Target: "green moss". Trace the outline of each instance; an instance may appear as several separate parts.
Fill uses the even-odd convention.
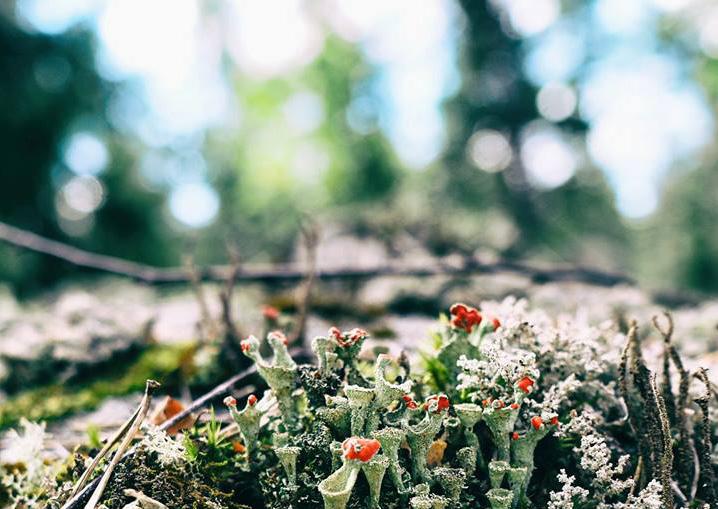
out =
[[[134,489],[170,507],[179,507],[191,509],[204,509],[214,503],[216,507],[242,508],[247,506],[230,503],[231,495],[222,491],[198,469],[191,469],[187,463],[160,464],[154,454],[140,449],[136,454],[120,464],[113,475],[113,480],[107,489],[101,502],[110,509],[120,509],[133,500],[124,494],[124,490],[128,488]]]
[[[102,377],[73,384],[54,384],[30,389],[9,398],[0,408],[0,430],[15,425],[23,416],[32,421],[51,421],[77,412],[95,409],[105,398],[120,396],[143,390],[146,379],[161,379],[165,388],[173,386],[177,382],[183,363],[192,347],[186,344],[178,345],[157,345],[147,348],[132,364],[120,364],[102,373]]]

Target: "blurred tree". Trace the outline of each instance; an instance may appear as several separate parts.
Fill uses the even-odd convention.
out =
[[[474,215],[499,213],[510,221],[518,232],[499,249],[506,256],[546,256],[574,261],[607,262],[625,252],[627,236],[613,202],[612,195],[601,173],[589,168],[580,169],[567,183],[548,191],[536,188],[529,181],[520,155],[522,138],[528,128],[542,121],[536,106],[537,88],[529,81],[524,72],[523,43],[519,36],[509,33],[510,26],[505,14],[497,11],[494,2],[461,0],[460,4],[464,15],[460,49],[461,84],[458,93],[446,103],[448,141],[443,160],[445,168],[444,188],[451,200],[467,213]],[[477,131],[486,129],[499,134],[510,146],[510,161],[491,172],[480,170],[467,154],[472,137]],[[579,140],[575,149],[582,150],[585,123],[575,116],[570,117],[553,125],[552,129],[560,129],[564,136]],[[607,252],[598,261],[581,247],[587,236],[603,240]],[[474,246],[485,244],[485,239],[479,234],[474,237]],[[503,149],[499,144],[493,150]]]
[[[83,30],[70,30],[56,37],[30,33],[19,28],[10,17],[12,11],[4,11],[0,18],[0,110],[3,116],[0,125],[0,152],[4,155],[0,173],[0,220],[61,241],[70,240],[72,229],[64,228],[58,212],[58,192],[75,174],[63,163],[63,150],[68,138],[79,125],[91,125],[107,143],[109,157],[107,168],[98,178],[104,188],[104,200],[97,212],[86,218],[91,226],[71,238],[71,243],[89,249],[154,263],[165,263],[172,259],[168,232],[161,216],[162,197],[148,192],[134,181],[134,159],[128,141],[112,130],[104,117],[109,97],[114,87],[102,79],[96,70],[92,34]],[[75,269],[48,257],[0,246],[0,279],[9,282],[22,292],[40,288]]]
[[[268,80],[256,81],[245,75],[238,75],[235,80],[238,100],[242,107],[242,125],[229,136],[225,130],[211,133],[207,142],[208,160],[222,163],[214,165],[215,185],[221,196],[220,218],[208,235],[221,236],[220,231],[230,231],[241,241],[243,256],[277,261],[286,259],[293,249],[302,215],[306,213],[321,216],[328,221],[350,226],[360,220],[361,212],[374,203],[387,200],[396,192],[404,175],[388,142],[378,129],[375,119],[368,118],[362,131],[351,126],[350,113],[353,102],[360,99],[371,104],[370,85],[375,71],[366,62],[356,46],[329,33],[322,52],[312,63],[292,73]]]
[[[707,292],[718,291],[718,212],[718,170],[714,159],[697,169],[678,172],[668,179],[659,211],[640,232],[638,254],[640,274],[648,287],[694,289]]]

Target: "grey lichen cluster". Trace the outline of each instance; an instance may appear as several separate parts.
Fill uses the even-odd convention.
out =
[[[413,391],[416,384],[395,360],[383,353],[376,358],[372,378],[356,359],[367,334],[360,329],[342,332],[333,327],[327,337],[316,337],[311,344],[317,359],[315,378],[340,376],[343,382],[338,392],[324,395],[325,405],[312,409],[299,389],[297,364],[289,356],[284,336],[277,332],[269,333],[267,340],[274,354],[271,362],[259,354],[260,343],[254,336],[242,342],[242,349],[255,363],[259,374],[270,388],[260,402],[251,399],[241,411],[229,400],[230,411],[239,428],[249,456],[255,451],[263,415],[271,409],[271,402],[276,399],[282,424],[273,428],[273,449],[286,475],[288,487],[296,487],[298,462],[302,454],[301,444],[290,445],[289,437],[298,433],[315,419],[327,426],[335,439],[331,446],[332,472],[317,485],[326,509],[345,509],[349,503],[359,476],[363,475],[369,490],[367,508],[379,508],[383,488],[393,490],[405,506],[416,508],[458,507],[468,483],[479,478],[490,479],[490,488],[483,495],[493,509],[528,507],[526,492],[533,468],[533,455],[537,442],[550,431],[554,416],[534,418],[528,431],[519,434],[514,430],[526,392],[522,384],[515,385],[511,402],[492,401],[481,404],[463,402],[453,405],[446,394],[426,395],[426,385],[419,383],[421,390]],[[480,354],[468,337],[471,331],[463,327],[452,329],[452,339],[439,354],[440,361],[454,362],[462,356]],[[447,434],[459,437],[460,442],[450,460],[443,458]],[[486,425],[484,437],[491,437],[491,448],[483,445],[477,429],[482,421]],[[484,450],[493,450],[491,458],[484,458]],[[423,404],[413,400],[422,395]],[[452,398],[461,398],[454,389]]]

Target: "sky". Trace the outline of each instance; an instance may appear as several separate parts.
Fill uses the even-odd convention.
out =
[[[450,0],[423,0],[421,10],[405,0],[326,0],[309,4],[300,0],[223,1],[221,14],[201,12],[198,0],[18,0],[18,18],[30,30],[56,34],[79,22],[90,24],[99,37],[97,64],[107,79],[133,79],[141,85],[144,107],[134,97],[118,97],[110,112],[115,124],[137,132],[149,147],[182,146],[183,155],[162,173],[147,178],[169,178],[171,192],[168,206],[173,217],[188,227],[201,227],[211,222],[219,208],[216,194],[206,181],[206,168],[200,150],[205,129],[241,123],[241,112],[221,71],[224,48],[241,71],[259,80],[284,74],[309,63],[320,53],[325,35],[320,19],[343,38],[357,43],[379,72],[375,91],[382,101],[380,124],[404,165],[419,172],[436,160],[446,140],[440,103],[455,90],[459,80],[457,66],[458,22],[457,6]],[[543,117],[527,127],[516,156],[497,132],[477,133],[472,139],[470,152],[478,171],[501,171],[511,157],[521,157],[532,185],[546,190],[564,183],[587,161],[603,169],[615,193],[618,208],[626,218],[647,218],[657,207],[662,183],[671,166],[698,154],[714,135],[714,121],[703,92],[692,80],[690,64],[660,50],[654,29],[663,15],[679,12],[698,0],[598,0],[585,3],[585,11],[562,16],[560,0],[493,0],[512,32],[526,43],[526,73],[538,88],[537,107]],[[82,130],[67,137],[64,161],[78,174],[62,192],[58,209],[88,214],[102,203],[102,188],[97,176],[107,163],[107,152],[100,137]],[[303,94],[285,105],[287,121],[298,129],[309,129],[322,118],[321,104],[310,94]],[[696,42],[707,55],[718,55],[718,11],[715,7],[703,20]],[[585,149],[563,136],[554,124],[577,112],[590,126]],[[579,75],[577,71],[585,60],[590,65]]]

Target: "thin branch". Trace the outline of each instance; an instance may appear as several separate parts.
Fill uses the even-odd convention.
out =
[[[460,264],[446,264],[439,260],[422,267],[409,267],[393,264],[372,268],[352,269],[345,268],[317,270],[315,278],[324,280],[339,279],[365,279],[383,276],[407,276],[418,277],[438,275],[457,275],[483,273],[488,274],[507,272],[526,276],[537,284],[562,281],[582,282],[598,286],[613,286],[619,284],[636,284],[629,276],[580,267],[568,267],[543,270],[520,262],[504,261],[485,263],[473,257],[467,257]],[[57,258],[81,267],[89,268],[130,278],[148,284],[174,284],[191,282],[191,277],[184,267],[161,268],[82,250],[0,222],[0,240],[12,245]],[[306,270],[293,264],[281,264],[270,266],[244,266],[237,276],[237,281],[270,283],[300,281],[306,277]],[[203,281],[225,282],[233,269],[232,265],[215,265],[197,269],[197,277]]]
[[[673,509],[674,505],[671,474],[673,462],[672,437],[671,433],[670,422],[663,397],[660,392],[657,384],[655,374],[650,375],[650,382],[652,390],[655,396],[660,424],[662,444],[662,454],[660,455],[659,468],[660,469],[659,476],[662,487],[662,499],[665,509]]]
[[[705,368],[698,368],[700,369],[693,375],[705,385],[705,393],[694,400],[701,410],[700,433],[700,439],[697,443],[697,451],[699,455],[700,473],[700,477],[702,481],[700,488],[703,496],[710,507],[718,507],[718,491],[716,488],[716,481],[711,459],[711,452],[713,448],[711,437],[711,427],[709,413],[709,405],[711,398],[710,382]]]
[[[200,317],[198,325],[200,338],[202,343],[214,340],[217,336],[216,324],[212,318],[200,276],[192,255],[185,255],[183,258],[185,269],[188,275],[189,281],[200,311]]]
[[[219,291],[219,296],[222,312],[222,321],[224,325],[225,335],[229,340],[235,342],[239,340],[241,335],[234,321],[232,314],[232,305],[234,289],[241,267],[241,262],[238,249],[232,246],[228,245],[228,251],[230,259],[232,263],[232,268],[228,276],[223,289]]]
[[[654,326],[663,337],[664,343],[665,382],[671,398],[674,397],[670,388],[670,377],[668,359],[672,361],[680,376],[678,403],[673,410],[675,422],[678,428],[680,438],[676,445],[677,467],[680,484],[686,489],[690,489],[691,499],[696,495],[699,468],[697,461],[697,454],[690,430],[686,410],[689,403],[690,373],[685,368],[678,352],[672,342],[674,330],[674,324],[672,316],[668,311],[663,312],[666,322],[666,327],[661,326],[657,315],[652,318]]]
[[[309,308],[312,289],[316,278],[317,262],[317,250],[319,242],[320,233],[317,225],[312,223],[306,224],[306,223],[301,226],[307,257],[307,273],[306,278],[302,285],[297,292],[298,297],[297,316],[296,324],[289,338],[289,344],[293,344],[298,339],[304,335]]]

